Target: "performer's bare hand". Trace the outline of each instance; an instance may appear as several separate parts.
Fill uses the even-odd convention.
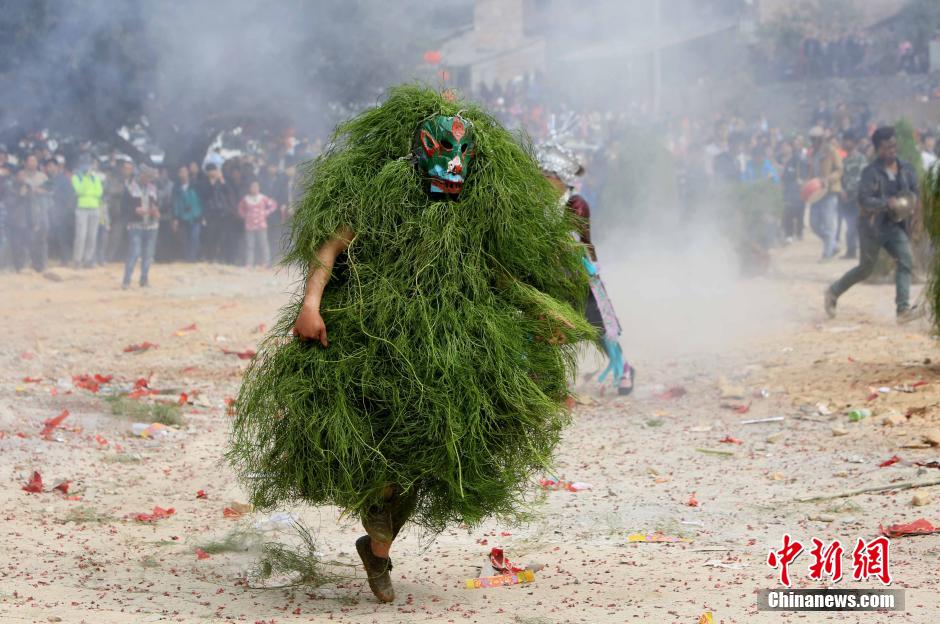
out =
[[[321,343],[323,347],[328,347],[328,341],[325,323],[319,311],[318,307],[304,305],[294,324],[293,330],[293,334],[303,340],[317,340]]]

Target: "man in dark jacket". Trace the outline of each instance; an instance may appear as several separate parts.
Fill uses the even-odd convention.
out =
[[[858,227],[860,247],[860,262],[825,291],[825,309],[830,318],[835,316],[837,299],[852,286],[871,275],[882,247],[896,260],[896,306],[898,323],[904,323],[916,318],[916,311],[910,307],[909,296],[913,262],[909,234],[911,216],[915,213],[918,191],[917,174],[910,164],[898,158],[897,141],[893,127],[881,127],[871,136],[878,157],[863,170],[859,184],[858,199],[861,210]]]
[[[54,159],[48,159],[45,164],[45,172],[51,182],[52,194],[52,202],[50,214],[50,239],[62,264],[67,265],[72,258],[74,234],[74,224],[76,205],[76,196],[71,180],[71,176],[64,171],[64,166]]]
[[[208,261],[234,263],[237,258],[237,240],[242,240],[238,236],[238,220],[235,214],[236,199],[231,189],[225,181],[219,168],[211,163],[205,166],[206,174],[200,189],[200,197],[204,211],[205,230],[204,239],[204,249]]]

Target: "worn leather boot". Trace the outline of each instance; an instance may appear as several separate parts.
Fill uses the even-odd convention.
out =
[[[371,539],[367,534],[356,540],[356,548],[363,562],[364,567],[367,573],[368,582],[371,590],[378,600],[385,603],[392,602],[395,596],[389,573],[393,567],[390,559],[378,557],[372,552]]]

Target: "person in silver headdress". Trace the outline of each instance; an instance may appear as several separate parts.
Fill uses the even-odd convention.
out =
[[[602,384],[610,373],[619,395],[629,395],[633,390],[635,374],[633,367],[625,361],[619,339],[622,332],[621,326],[600,275],[596,251],[591,238],[590,223],[590,206],[583,196],[573,192],[576,178],[584,174],[584,168],[574,154],[555,142],[539,146],[537,153],[543,175],[559,193],[561,202],[578,220],[578,229],[573,233],[585,246],[587,254],[582,260],[590,277],[590,290],[585,308],[585,317],[598,331],[598,342],[608,357],[608,365],[597,378]]]

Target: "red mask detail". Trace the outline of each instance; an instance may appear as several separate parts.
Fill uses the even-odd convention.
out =
[[[461,117],[455,117],[452,126],[452,133],[456,141],[460,141],[465,133],[465,128],[460,118]]]

